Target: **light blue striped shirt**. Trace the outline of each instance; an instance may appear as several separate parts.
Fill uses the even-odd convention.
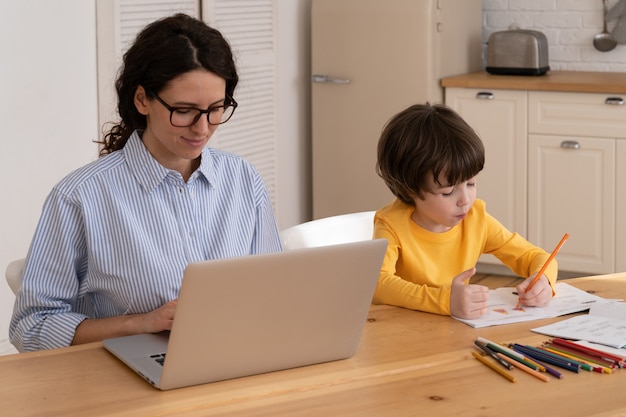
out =
[[[281,245],[272,206],[260,175],[251,164],[233,154],[210,148],[203,150],[200,166],[186,183],[178,172],[164,168],[149,154],[136,131],[129,139],[124,148],[76,170],[55,186],[46,200],[27,258],[22,289],[18,292],[9,331],[12,343],[21,351],[48,349],[70,345],[77,326],[86,318],[101,318],[152,311],[167,302],[177,298],[184,268],[189,262],[280,251]]]

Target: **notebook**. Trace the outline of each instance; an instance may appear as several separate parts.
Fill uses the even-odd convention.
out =
[[[165,390],[349,358],[356,353],[376,285],[387,244],[385,238],[321,247],[298,249],[276,253],[191,263],[185,270],[179,295],[176,314],[171,332],[128,336],[104,340],[104,347],[158,389]]]

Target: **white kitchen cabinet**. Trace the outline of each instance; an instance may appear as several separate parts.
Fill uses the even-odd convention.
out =
[[[529,135],[528,240],[550,252],[566,232],[571,236],[559,252],[558,259],[560,269],[594,274],[613,272],[615,253],[615,139],[548,135]]]
[[[615,195],[616,209],[616,227],[615,229],[616,237],[615,254],[616,252],[615,267],[615,272],[626,271],[626,141],[621,140],[616,142],[616,191]]]
[[[624,246],[626,234],[616,232],[618,218],[617,201],[620,190],[617,186],[617,178],[623,168],[618,163],[617,148],[623,149],[622,141],[626,140],[626,95],[564,92],[530,91],[529,97],[529,238],[546,249],[555,246],[565,231],[571,234],[570,238],[559,254],[560,269],[589,273],[609,273],[622,270],[623,252],[618,252],[618,248]]]
[[[477,183],[478,197],[486,202],[488,212],[510,230],[526,235],[527,177],[526,173],[527,161],[527,148],[526,144],[527,132],[527,95],[525,91],[460,88],[447,88],[445,92],[445,100],[448,105],[460,114],[481,138],[485,146],[486,158],[484,169],[479,175]],[[483,255],[480,259],[481,263],[497,265],[501,263],[492,255]]]
[[[450,87],[446,89],[446,103],[458,112],[482,137],[486,150],[486,163],[484,172],[479,176],[478,196],[487,201],[488,210],[508,228],[525,236],[533,243],[551,252],[566,231],[571,236],[560,251],[558,258],[560,270],[577,273],[600,274],[626,270],[626,192],[626,123],[626,94],[591,93],[514,89],[494,89]],[[485,93],[490,93],[492,97],[485,99]],[[481,258],[481,262],[492,262]]]

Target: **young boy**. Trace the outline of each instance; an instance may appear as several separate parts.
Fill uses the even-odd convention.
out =
[[[377,171],[397,199],[377,211],[374,222],[374,238],[387,238],[389,243],[374,296],[374,303],[395,305],[406,308],[470,319],[479,317],[487,313],[488,287],[466,283],[476,272],[475,265],[482,253],[493,254],[516,274],[528,278],[517,287],[520,299],[526,306],[545,306],[554,295],[553,286],[557,278],[557,263],[552,261],[544,274],[527,293],[527,287],[549,256],[547,252],[531,244],[521,236],[508,230],[487,212],[483,200],[476,200],[477,176],[484,166],[484,147],[476,132],[456,113],[445,105],[412,105],[394,116],[384,128],[378,146]]]

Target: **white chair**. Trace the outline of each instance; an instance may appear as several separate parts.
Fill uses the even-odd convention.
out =
[[[25,258],[24,258],[13,261],[7,266],[5,274],[7,283],[15,295],[20,288],[22,283],[22,277],[24,269],[25,263]]]
[[[373,223],[375,211],[367,211],[333,216],[310,221],[287,228],[280,233],[283,247],[286,250],[308,247],[324,246],[372,239],[373,231]]]

